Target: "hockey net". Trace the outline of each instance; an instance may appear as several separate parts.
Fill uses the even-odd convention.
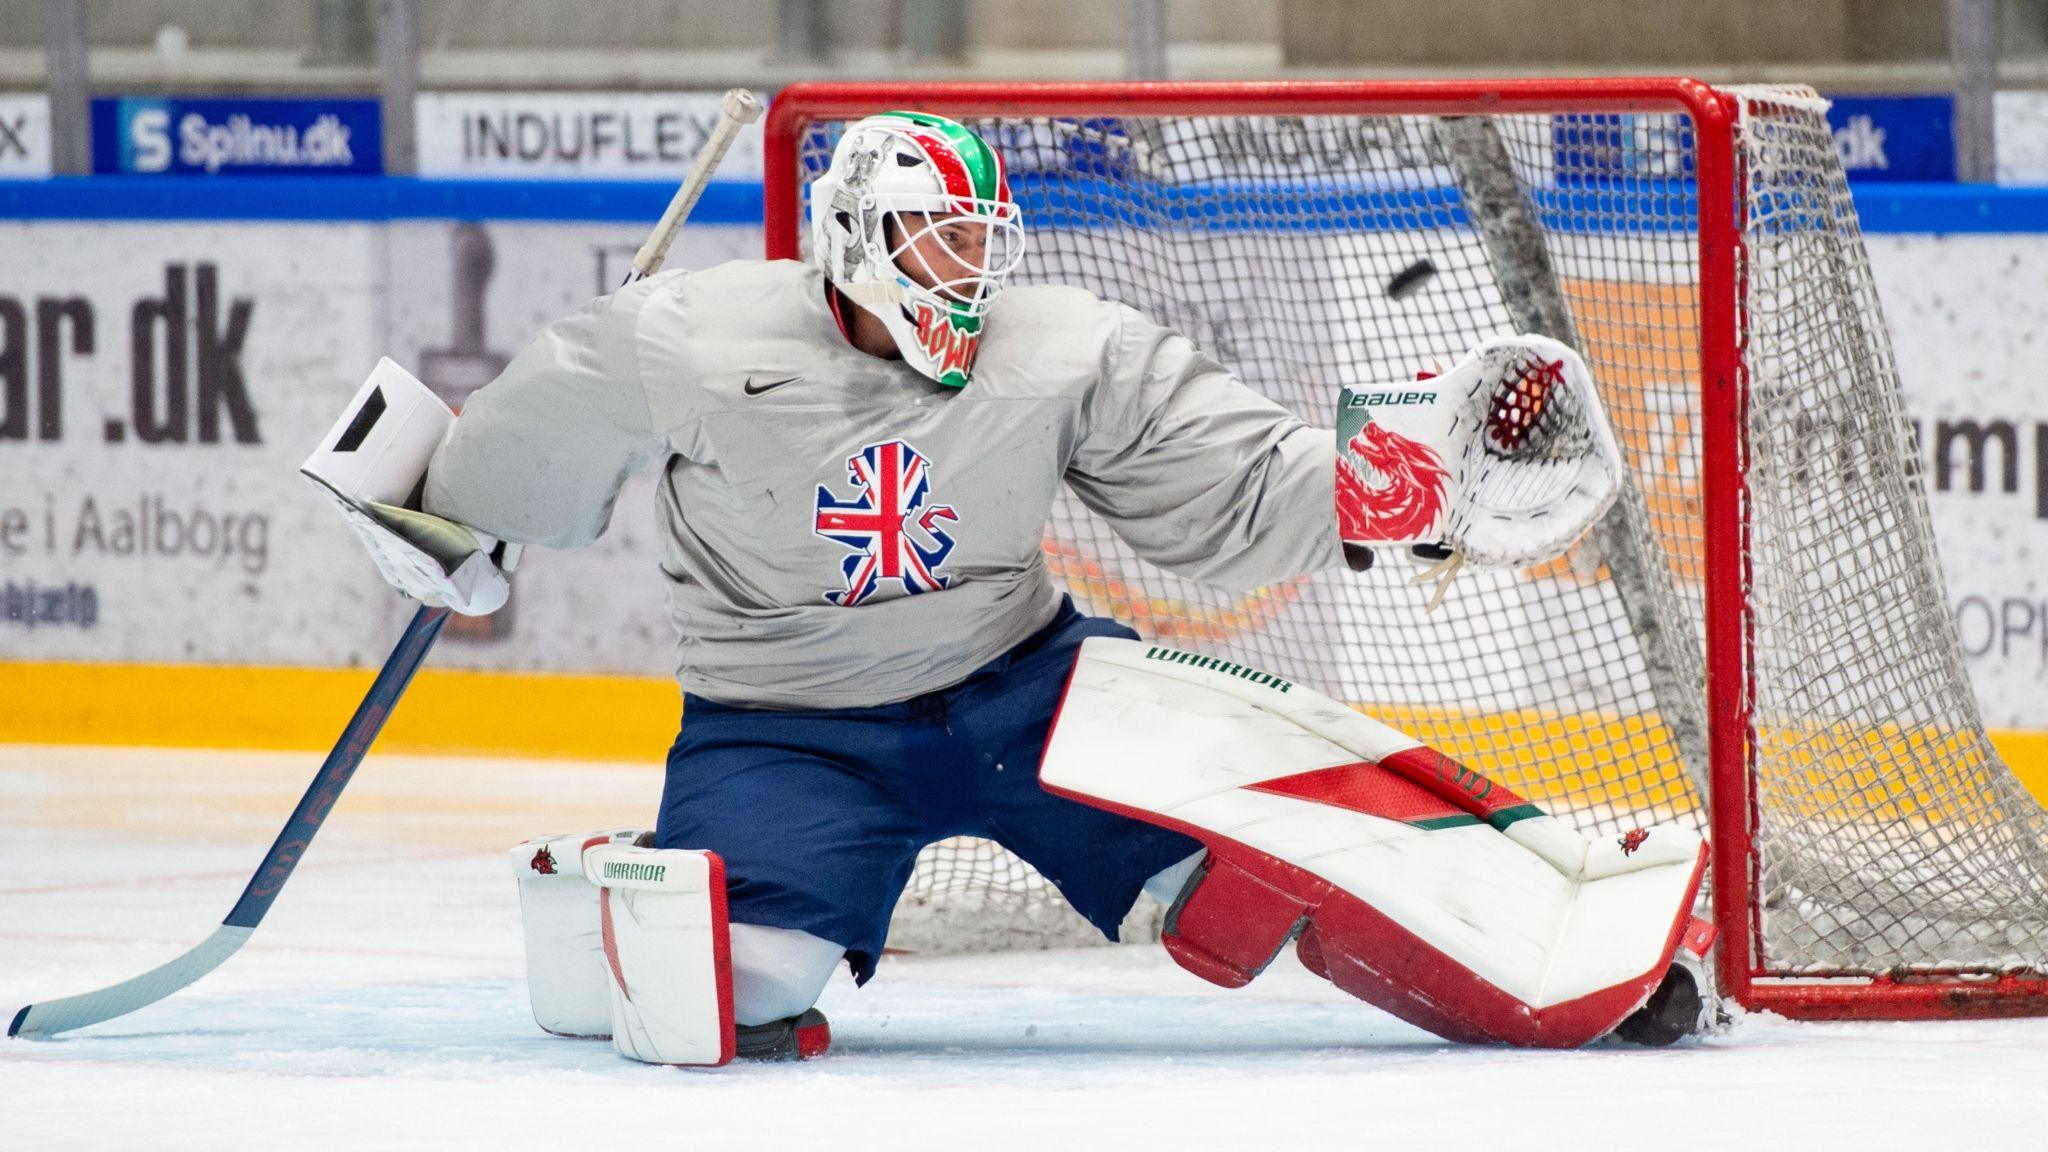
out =
[[[769,252],[796,254],[804,183],[822,173],[847,118],[902,105],[959,116],[1003,150],[1031,240],[1015,282],[1076,284],[1172,325],[1303,419],[1328,427],[1339,383],[1409,381],[1494,333],[1537,330],[1577,345],[1592,368],[1632,473],[1623,500],[1569,558],[1533,570],[1464,572],[1433,614],[1406,558],[1387,554],[1369,573],[1325,572],[1239,596],[1223,595],[1146,565],[1071,496],[1061,501],[1044,543],[1049,564],[1085,611],[1117,616],[1151,638],[1274,671],[1358,706],[1601,835],[1662,819],[1698,825],[1717,843],[1713,893],[1731,988],[1748,1002],[1809,1014],[1892,1015],[2048,1006],[2036,981],[2048,970],[2048,819],[1986,741],[1951,623],[1896,373],[1846,183],[1818,98],[1798,89],[1715,92],[1685,81],[1492,85],[1034,86],[1022,95],[989,88],[792,88],[770,116]],[[957,949],[1078,943],[1096,937],[1030,867],[988,842],[950,841],[926,849],[891,938],[898,947]],[[1125,936],[1157,933],[1157,906],[1137,910]]]

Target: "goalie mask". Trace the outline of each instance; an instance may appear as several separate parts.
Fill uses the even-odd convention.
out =
[[[981,137],[953,120],[923,113],[890,111],[852,123],[838,143],[828,170],[811,185],[813,257],[827,278],[851,300],[884,323],[909,367],[941,384],[958,388],[968,384],[988,305],[1023,255],[1024,235],[1000,157]]]

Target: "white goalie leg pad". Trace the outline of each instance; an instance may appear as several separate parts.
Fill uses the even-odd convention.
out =
[[[543,836],[524,841],[510,851],[510,862],[518,883],[530,1002],[537,1025],[551,1033],[568,1037],[609,1038],[612,1030],[609,984],[600,928],[600,891],[583,874],[581,859],[584,849],[604,844],[631,843],[641,831],[624,829],[569,836]]]
[[[735,1052],[735,1021],[724,864],[711,852],[604,845],[584,851],[584,874],[600,888],[599,919],[608,976],[614,1046],[622,1055],[648,1063],[715,1066],[730,1062]]]
[[[1041,783],[1060,795],[1188,833],[1208,847],[1199,883],[1188,886],[1169,914],[1165,943],[1184,968],[1229,987],[1249,981],[1292,939],[1307,965],[1351,993],[1449,1039],[1573,1047],[1604,1035],[1650,997],[1670,965],[1703,875],[1706,845],[1691,829],[1662,826],[1591,840],[1501,787],[1414,740],[1308,689],[1240,665],[1135,641],[1093,638],[1083,644],[1041,766]]]
[[[340,418],[300,469],[337,507],[368,550],[381,575],[398,590],[427,604],[445,606],[465,615],[484,615],[501,608],[510,594],[506,575],[516,567],[520,546],[419,510],[419,489],[435,452],[455,421],[454,415],[428,388],[392,360],[382,358]]]

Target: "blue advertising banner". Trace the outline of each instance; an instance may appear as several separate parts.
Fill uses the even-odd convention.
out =
[[[1955,179],[1953,125],[1955,104],[1949,95],[1895,95],[1891,96],[1835,96],[1827,117],[1846,171],[1852,182],[1880,181],[1951,182]]]
[[[304,99],[118,97],[93,100],[93,171],[103,174],[219,175],[376,175],[382,172],[381,114],[377,100],[339,97]]]
[[[1830,96],[1829,125],[1850,182],[1954,182],[1953,98],[1946,95]],[[1557,185],[1568,188],[1594,187],[1617,181],[1692,180],[1691,129],[1684,117],[1665,114],[1579,114],[1554,117],[1551,132]]]

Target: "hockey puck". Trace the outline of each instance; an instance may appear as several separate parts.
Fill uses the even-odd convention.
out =
[[[1409,265],[1390,279],[1385,286],[1386,297],[1398,300],[1403,299],[1412,294],[1431,278],[1437,271],[1436,267],[1428,258],[1422,258]]]

